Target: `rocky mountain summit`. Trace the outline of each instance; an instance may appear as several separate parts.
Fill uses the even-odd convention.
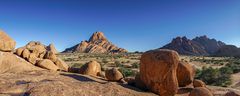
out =
[[[220,41],[218,41],[214,39],[210,39],[206,36],[203,36],[197,37],[191,40],[184,36],[185,37],[177,37],[172,40],[172,42],[160,48],[161,49],[169,49],[177,51],[179,54],[186,55],[211,55],[218,51],[221,47],[225,45],[226,44]]]
[[[90,38],[87,42],[87,40],[81,42],[81,43],[69,48],[68,48],[64,51],[62,52],[81,53],[124,53],[128,51],[122,48],[120,48],[113,44],[109,41],[107,39],[104,35],[103,32],[95,32]]]

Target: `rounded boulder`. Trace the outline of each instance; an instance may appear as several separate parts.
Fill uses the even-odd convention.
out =
[[[179,61],[179,56],[177,52],[171,50],[163,49],[156,49],[158,50],[153,50],[145,52],[142,56],[140,60],[140,78],[149,90],[159,95],[164,96],[173,96],[177,93],[178,89],[178,81],[176,75],[178,65]]]

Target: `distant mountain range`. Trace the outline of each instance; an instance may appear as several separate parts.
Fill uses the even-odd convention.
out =
[[[187,55],[204,56],[232,56],[236,57],[240,56],[240,49],[233,45],[227,45],[223,42],[222,41],[218,41],[215,39],[210,39],[206,36],[203,36],[197,37],[191,40],[184,36],[185,37],[177,37],[172,40],[171,43],[168,44],[160,48],[161,49],[169,49],[177,51],[179,54],[183,55]]]
[[[66,49],[62,52],[80,53],[123,53],[127,52],[127,50],[122,48],[120,48],[113,44],[109,41],[108,40],[104,35],[103,32],[95,32],[90,38],[87,42],[87,40],[83,41],[80,43],[72,47]]]

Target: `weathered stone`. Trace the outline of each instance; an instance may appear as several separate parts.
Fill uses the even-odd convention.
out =
[[[91,61],[81,67],[79,71],[80,74],[82,74],[94,76],[98,76],[100,74],[101,70],[101,66],[98,62],[94,61]]]
[[[177,70],[177,75],[178,83],[180,87],[184,87],[192,83],[194,79],[195,73],[195,68],[193,66],[186,62],[179,62]]]
[[[62,59],[58,58],[57,59],[55,63],[60,69],[65,71],[68,72],[69,67]]]
[[[179,57],[177,52],[165,49],[159,49],[157,50],[153,50],[145,52],[142,56],[140,61],[140,77],[143,82],[149,90],[162,96],[173,96],[177,93],[178,89],[177,73],[176,75],[176,73],[179,61]]]
[[[203,81],[199,80],[194,79],[196,80],[193,81],[193,85],[196,89],[196,87],[206,87],[206,85]]]
[[[1,30],[0,31],[0,51],[9,52],[13,51],[16,45],[16,42],[4,32]]]
[[[22,53],[22,57],[25,59],[29,59],[28,58],[30,54],[30,51],[28,49],[24,49]]]
[[[189,96],[213,96],[213,95],[207,88],[203,87],[199,87],[195,88],[191,91]]]
[[[37,63],[37,67],[38,66],[45,69],[56,71],[60,70],[59,69],[51,60],[47,59],[44,59],[40,61]]]
[[[123,75],[122,74],[118,69],[114,68],[111,68],[113,69],[107,70],[105,71],[105,75],[108,80],[113,81],[118,81],[122,79],[123,79]]]

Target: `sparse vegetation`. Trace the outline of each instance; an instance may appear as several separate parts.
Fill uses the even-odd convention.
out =
[[[131,69],[122,67],[119,69],[120,71],[124,76],[124,77],[135,76],[135,74]]]
[[[223,67],[218,69],[218,68],[215,69],[211,67],[207,68],[205,67],[201,70],[197,70],[196,77],[196,78],[204,81],[207,85],[211,85],[218,86],[226,87],[231,84],[231,74],[233,73],[231,68],[227,67]]]

